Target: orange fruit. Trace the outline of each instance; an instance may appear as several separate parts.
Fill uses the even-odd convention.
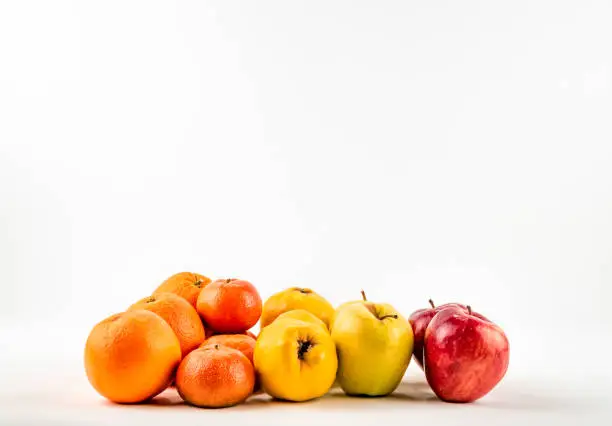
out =
[[[210,338],[211,337],[216,335],[227,334],[235,334],[246,335],[251,337],[256,340],[257,339],[257,335],[250,331],[245,331],[237,333],[219,333],[214,330],[208,326],[204,325],[205,330],[206,338],[205,340]]]
[[[204,341],[200,347],[213,346],[216,344],[224,346],[238,350],[244,354],[252,363],[253,361],[253,356],[256,340],[249,336],[244,334],[232,334],[228,335],[215,335]]]
[[[169,277],[161,284],[157,288],[153,293],[154,295],[158,293],[167,292],[176,294],[184,298],[195,308],[196,306],[197,299],[202,289],[211,282],[211,279],[203,275],[191,272],[180,272]]]
[[[253,392],[255,380],[255,374],[253,365],[241,351],[217,344],[216,344],[194,350],[183,359],[178,368],[175,380],[177,390],[180,396],[188,403],[196,406],[214,408],[229,407],[245,401]]]
[[[169,324],[155,313],[144,310],[135,310],[113,315],[95,325],[88,336],[85,347],[84,359],[85,369],[89,382],[97,392],[111,401],[119,403],[135,403],[147,400],[162,392],[171,381],[174,373],[181,360],[181,351],[179,341]]]
[[[258,322],[262,309],[262,300],[256,288],[248,281],[236,279],[221,279],[208,284],[200,293],[196,307],[205,323],[217,332],[226,334],[243,333]]]
[[[159,293],[142,299],[129,307],[129,311],[140,309],[147,310],[157,314],[168,323],[178,338],[180,345],[183,357],[192,350],[198,347],[205,340],[205,332],[204,327],[198,314],[194,308],[184,298],[172,293]]]
[[[209,327],[211,326],[205,326],[205,340],[206,340],[215,335],[216,335],[216,332]]]

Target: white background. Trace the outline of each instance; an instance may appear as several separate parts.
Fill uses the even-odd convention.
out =
[[[186,269],[214,277],[236,276],[253,281],[264,297],[293,285],[312,287],[335,304],[358,297],[362,287],[372,300],[390,302],[406,315],[433,300],[466,302],[504,327],[511,341],[511,367],[497,393],[505,412],[519,413],[525,399],[513,390],[532,386],[530,401],[564,389],[591,403],[609,384],[610,316],[607,309],[612,291],[612,4],[607,0],[480,2],[471,1],[303,2],[269,1],[6,1],[0,2],[0,324],[3,370],[13,387],[6,407],[60,396],[67,406],[74,402],[65,391],[72,386],[95,408],[101,403],[85,381],[81,354],[87,333],[96,322],[149,294],[167,276]],[[30,410],[22,407],[9,417],[18,424]],[[564,404],[550,397],[550,415]],[[420,377],[414,364],[408,370]]]

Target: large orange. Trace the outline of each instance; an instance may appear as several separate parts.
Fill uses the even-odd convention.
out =
[[[253,393],[255,379],[255,374],[253,365],[241,351],[216,344],[194,350],[183,359],[178,368],[175,381],[178,393],[185,401],[193,405],[202,407],[217,408],[232,406],[244,401]]]
[[[88,336],[85,347],[84,360],[86,372],[89,381],[96,391],[109,400],[119,403],[135,403],[144,401],[157,395],[168,386],[181,359],[180,344],[170,325],[155,313],[144,310],[135,310],[114,315],[95,325]]]
[[[153,293],[154,294],[165,292],[168,292],[176,294],[184,298],[195,308],[200,291],[211,282],[211,279],[201,274],[190,272],[180,272],[169,277],[161,284],[158,287]]]
[[[142,299],[131,306],[128,310],[144,309],[155,313],[162,317],[170,326],[173,330],[178,338],[183,356],[199,346],[205,340],[205,332],[204,327],[198,314],[194,308],[184,298],[172,293],[157,293],[156,295],[150,296]]]

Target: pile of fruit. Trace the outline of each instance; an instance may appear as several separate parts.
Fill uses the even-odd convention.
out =
[[[464,305],[453,303],[417,310],[407,319],[389,304],[369,302],[362,291],[362,299],[346,302],[335,309],[326,299],[311,289],[293,287],[274,294],[263,303],[258,291],[249,281],[238,279],[212,279],[196,273],[182,272],[168,278],[149,296],[95,325],[88,336],[84,356],[87,379],[98,393],[115,403],[137,403],[149,400],[168,388],[175,388],[182,399],[194,406],[216,408],[237,405],[258,392],[286,401],[306,401],[323,396],[336,384],[349,396],[386,396],[397,389],[413,356],[422,369],[432,390],[441,400],[449,402],[471,402],[483,397],[499,383],[508,369],[509,351],[508,341],[501,327]],[[259,322],[260,331],[257,336],[249,330]]]

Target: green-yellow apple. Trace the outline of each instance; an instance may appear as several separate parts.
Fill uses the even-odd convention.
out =
[[[399,385],[411,359],[413,347],[413,332],[410,323],[389,304],[368,302],[362,290],[363,301],[345,303],[337,308],[331,328],[331,335],[336,345],[338,356],[338,367],[337,382],[347,395],[382,396],[392,393]]]

